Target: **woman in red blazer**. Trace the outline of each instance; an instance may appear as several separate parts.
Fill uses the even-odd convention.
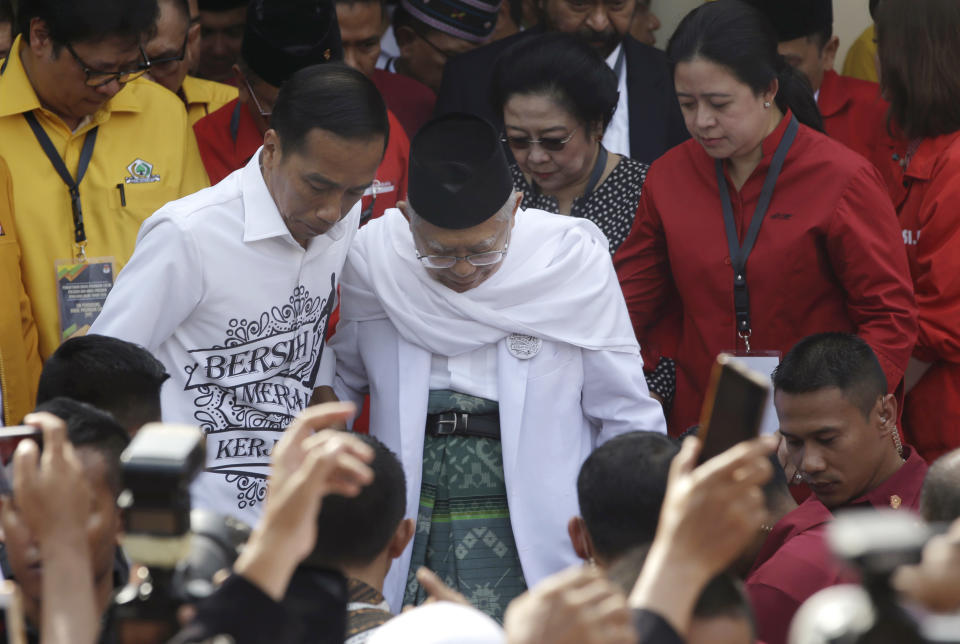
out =
[[[697,422],[712,362],[723,351],[783,353],[804,336],[821,331],[855,332],[870,344],[882,363],[891,392],[898,388],[916,337],[916,311],[906,258],[895,213],[879,173],[868,161],[821,133],[821,122],[809,85],[778,55],[776,35],[758,11],[739,0],[721,0],[696,8],[683,21],[668,46],[679,103],[692,139],[675,147],[651,165],[633,228],[614,260],[648,369],[657,355],[676,358],[677,390],[669,427],[674,436]]]

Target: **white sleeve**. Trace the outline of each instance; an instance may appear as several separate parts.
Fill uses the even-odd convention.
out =
[[[195,308],[202,298],[203,288],[202,264],[193,239],[170,218],[162,215],[155,215],[143,223],[132,258],[119,274],[100,314],[90,329],[90,333],[111,336],[139,344],[153,352],[170,337]]]
[[[641,430],[666,433],[666,422],[661,403],[650,397],[642,367],[643,363],[640,355],[621,352],[583,350],[584,383],[581,404],[585,415],[600,426],[598,445],[618,435],[630,431]]]
[[[359,348],[358,329],[359,323],[354,321],[346,322],[341,319],[337,327],[336,333],[331,339],[329,345],[334,349],[336,357],[336,374],[333,387],[336,394],[340,400],[352,400],[360,408],[369,389],[366,371]]]

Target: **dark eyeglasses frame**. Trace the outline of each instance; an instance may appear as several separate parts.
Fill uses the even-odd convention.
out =
[[[272,111],[265,111],[262,106],[257,95],[245,74],[242,77],[248,91],[253,100],[258,113],[262,117],[268,119],[272,116]]]
[[[125,84],[140,77],[150,69],[151,63],[141,45],[137,45],[143,61],[135,70],[129,71],[114,71],[110,72],[93,69],[81,59],[69,42],[64,45],[86,76],[86,82],[87,86],[96,88],[103,86],[115,80],[121,84]],[[94,80],[98,76],[103,78]]]
[[[190,29],[189,26],[186,33],[184,36],[182,46],[178,55],[160,58],[149,59],[149,61],[151,68],[157,71],[162,71],[158,68],[169,63],[170,63],[183,61],[186,55],[187,45],[189,37]],[[168,72],[173,70],[165,70]]]
[[[527,150],[534,144],[538,145],[543,149],[550,152],[558,152],[563,150],[565,146],[573,137],[579,128],[576,128],[563,138],[555,137],[546,137],[537,139],[526,137],[512,137],[505,134],[501,136],[501,141],[508,144],[512,149],[521,150]]]

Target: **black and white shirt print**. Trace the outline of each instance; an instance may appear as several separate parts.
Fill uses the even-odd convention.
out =
[[[187,378],[185,389],[193,398],[195,421],[207,435],[207,473],[224,476],[226,482],[235,486],[237,509],[243,510],[260,504],[264,498],[271,454],[283,431],[300,411],[307,407],[315,385],[331,314],[336,300],[336,273],[330,275],[330,291],[321,295],[311,294],[302,284],[294,289],[286,304],[272,307],[255,319],[230,319],[223,344],[189,351],[195,364],[185,367]]]

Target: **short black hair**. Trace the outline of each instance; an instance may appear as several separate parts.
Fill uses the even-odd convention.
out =
[[[127,433],[109,414],[85,403],[63,397],[58,397],[37,406],[35,412],[48,412],[62,419],[67,424],[67,437],[75,448],[87,448],[97,451],[103,456],[106,467],[107,482],[114,494],[118,496],[122,488],[122,473],[120,461],[121,454],[131,441]]]
[[[333,495],[324,498],[317,520],[318,528],[316,542],[313,552],[304,562],[309,566],[327,568],[338,568],[345,565],[368,565],[387,547],[406,511],[406,482],[403,468],[396,455],[377,439],[368,435],[354,434],[374,450],[374,459],[370,466],[374,474],[374,481],[364,488],[358,496],[351,498]]]
[[[924,520],[928,522],[952,522],[960,517],[960,449],[956,449],[938,458],[929,468],[925,477],[922,489],[920,503],[920,512]]]
[[[594,450],[581,466],[577,481],[577,488],[580,511],[597,554],[609,560],[619,557],[634,547],[653,541],[666,488],[670,463],[679,450],[677,443],[666,435],[647,431],[634,431],[617,436]]]
[[[772,375],[774,389],[789,394],[799,394],[810,393],[830,388],[839,388],[850,403],[858,407],[865,416],[869,416],[878,399],[887,393],[887,381],[876,354],[864,340],[853,334],[830,332],[811,335],[799,341],[784,357]]]
[[[0,0],[0,22],[8,22],[12,23],[14,19],[14,14],[11,0]]]
[[[825,26],[821,29],[807,36],[809,40],[816,43],[821,52],[831,39],[833,35],[833,26],[832,23]]]
[[[749,599],[746,594],[742,583],[727,573],[721,573],[712,579],[706,586],[701,593],[694,608],[693,619],[729,618],[747,620],[750,625],[752,637],[756,638],[755,620]]]
[[[550,33],[519,40],[498,57],[493,74],[493,109],[500,119],[505,105],[514,95],[549,95],[581,124],[587,125],[598,122],[606,129],[617,107],[619,96],[617,76],[595,50],[581,38],[568,33]]]
[[[52,354],[43,367],[38,388],[37,405],[58,397],[66,397],[90,404],[109,413],[131,433],[147,423],[160,420],[160,390],[163,382],[169,377],[162,363],[144,348],[130,342],[107,336],[89,334],[67,340]]]
[[[153,34],[159,10],[157,0],[19,0],[17,15],[19,30],[29,41],[30,23],[33,18],[39,18],[46,24],[52,41],[58,47],[69,43],[84,42],[98,42],[114,37],[139,42]]]
[[[278,133],[283,153],[299,152],[309,132],[314,129],[326,130],[346,139],[367,139],[379,136],[383,138],[385,152],[389,128],[386,106],[376,86],[360,72],[340,62],[307,66],[295,73],[281,86],[270,120],[270,126]]]

